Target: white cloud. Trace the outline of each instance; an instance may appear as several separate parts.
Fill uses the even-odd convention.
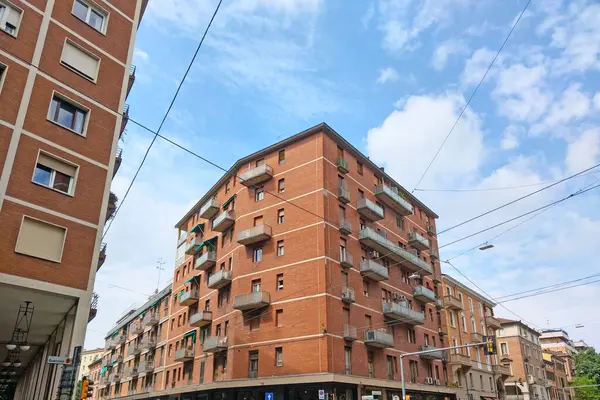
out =
[[[594,107],[599,110],[600,110],[600,92],[599,92],[597,93],[596,93],[593,99]]]
[[[522,134],[522,128],[514,125],[510,125],[504,130],[503,135],[501,141],[501,145],[502,149],[507,150],[511,150],[515,149],[519,147],[519,139],[518,137],[521,132]]]
[[[461,83],[466,86],[477,84],[481,80],[494,57],[495,53],[486,48],[480,48],[474,52],[472,56],[465,62],[465,66],[461,76]],[[489,73],[488,78],[489,80]]]
[[[573,83],[562,93],[562,97],[553,103],[545,120],[546,125],[551,126],[568,123],[574,120],[580,119],[584,117],[588,114],[590,107],[590,100],[587,94],[584,93],[580,90],[582,85],[577,83]]]
[[[388,82],[393,82],[397,81],[399,77],[398,73],[395,69],[391,67],[387,67],[387,68],[382,69],[379,71],[379,75],[376,81],[376,83],[380,84],[384,84]]]
[[[364,28],[366,28],[369,26],[375,15],[375,3],[374,1],[369,4],[369,5],[367,9],[361,19],[361,22]]]
[[[434,68],[438,71],[444,69],[448,60],[450,56],[464,54],[468,52],[468,48],[466,44],[461,40],[453,39],[448,39],[437,46],[432,56],[432,64]]]
[[[566,162],[567,169],[571,172],[578,172],[598,163],[598,158],[600,155],[600,128],[585,130],[579,138],[569,144],[567,149]]]
[[[141,49],[137,48],[135,48],[134,51],[134,58],[146,62],[149,60],[149,56],[147,52]]]

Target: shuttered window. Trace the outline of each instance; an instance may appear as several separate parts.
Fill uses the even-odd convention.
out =
[[[61,261],[66,233],[66,228],[62,227],[39,220],[26,216],[24,216],[16,245],[15,252],[55,262]]]
[[[98,57],[86,51],[67,39],[64,46],[61,58],[61,63],[85,76],[87,78],[95,82],[97,78],[100,60]]]
[[[9,34],[13,36],[16,36],[20,24],[22,11],[9,3],[5,1],[0,1],[0,29]]]
[[[33,181],[37,183],[54,189],[63,193],[72,194],[74,187],[74,179],[77,171],[77,167],[45,153],[40,153],[39,155],[34,174]]]

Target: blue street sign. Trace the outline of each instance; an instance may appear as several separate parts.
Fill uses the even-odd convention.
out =
[[[265,400],[273,400],[274,398],[273,393],[271,392],[266,392],[265,395]]]

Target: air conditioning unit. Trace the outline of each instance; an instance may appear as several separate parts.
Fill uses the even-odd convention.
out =
[[[434,384],[434,379],[431,377],[426,377],[425,380],[425,384],[432,385]]]
[[[440,386],[440,380],[439,379],[435,379],[435,385]]]

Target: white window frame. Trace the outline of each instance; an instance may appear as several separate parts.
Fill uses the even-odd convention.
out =
[[[4,82],[6,79],[7,74],[8,70],[8,65],[1,63],[0,64],[0,70],[4,71],[2,73],[2,74],[0,78],[0,95],[2,92],[2,90]]]
[[[103,8],[94,3],[87,0],[74,0],[71,12],[74,17],[83,22],[90,27],[96,31],[106,36],[110,13]],[[104,17],[102,28],[101,30],[98,30],[89,23],[89,19],[91,14],[92,9],[98,13],[103,15]],[[78,1],[85,4],[88,6],[88,12],[85,20],[80,19],[79,17],[75,15],[74,8],[75,10],[75,3]]]
[[[20,236],[22,232],[23,225],[26,218],[32,220],[34,220],[63,229],[64,233],[63,241],[61,249],[61,257],[57,260],[52,260],[25,253],[19,252],[16,251],[16,244],[15,247],[15,252],[18,254],[22,254],[27,256],[45,260],[57,263],[61,263],[64,252],[65,245],[68,233],[68,227],[52,223],[29,215],[23,214],[21,222],[19,229],[19,233],[17,239],[17,245],[19,242]]]
[[[54,191],[58,193],[72,197],[74,197],[77,179],[79,174],[80,166],[61,157],[55,155],[46,151],[39,149],[36,157],[36,161],[34,166],[31,180],[34,184]],[[64,192],[54,188],[53,185],[56,171],[52,169],[50,180],[50,186],[45,185],[34,181],[35,174],[40,155],[42,153],[48,157],[53,158],[64,163],[69,165],[75,168],[75,173],[71,180],[69,184],[69,188],[68,192]]]
[[[97,83],[100,70],[101,66],[101,57],[93,53],[74,41],[66,37],[63,46],[63,50],[61,51],[60,64],[71,71],[91,82],[95,84]],[[88,76],[78,70],[74,67],[62,61],[63,56],[67,43],[77,48],[91,57],[97,59],[98,62],[95,74],[95,77]]]
[[[92,110],[80,103],[54,90],[53,90],[50,97],[46,119],[53,124],[74,133],[75,134],[83,137],[87,137],[87,131]],[[81,133],[74,130],[70,128],[60,124],[52,119],[50,113],[51,115],[52,103],[55,96],[65,101],[76,107],[86,111],[85,122],[84,120],[83,128]]]
[[[15,30],[15,33],[13,34],[6,31],[2,28],[0,28],[0,31],[12,37],[17,38],[18,36],[24,12],[22,8],[7,0],[0,0],[0,4],[6,7],[5,11],[0,19],[0,26],[5,26],[6,21],[8,14],[6,11],[11,7],[19,11],[20,11],[19,20]]]

